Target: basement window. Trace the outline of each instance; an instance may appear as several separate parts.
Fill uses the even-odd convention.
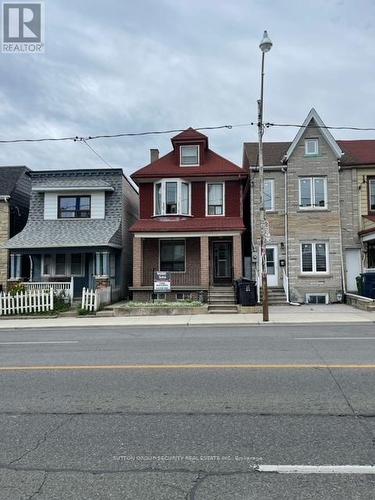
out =
[[[309,304],[328,304],[328,294],[306,294],[306,303]]]

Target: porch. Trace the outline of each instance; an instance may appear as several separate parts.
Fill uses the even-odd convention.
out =
[[[16,251],[10,255],[10,282],[23,282],[27,288],[34,289],[43,288],[44,284],[50,284],[56,291],[61,291],[75,299],[81,298],[83,287],[94,289],[101,285],[111,287],[112,300],[119,300],[121,296],[121,251],[107,248],[99,249],[79,249],[74,248],[50,249],[45,249]]]
[[[232,284],[234,280],[242,276],[242,248],[241,233],[227,236],[221,234],[208,236],[204,235],[174,235],[169,236],[162,234],[151,236],[140,236],[136,235],[133,241],[133,292],[153,291],[154,271],[168,271],[171,275],[171,289],[176,292],[183,291],[200,291],[209,290],[210,286],[227,286]]]

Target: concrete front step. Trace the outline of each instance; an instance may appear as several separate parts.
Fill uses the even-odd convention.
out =
[[[213,314],[221,314],[238,313],[238,309],[236,305],[225,305],[215,306],[209,305],[208,308],[208,313]]]

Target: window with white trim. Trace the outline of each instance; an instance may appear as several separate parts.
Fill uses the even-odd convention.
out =
[[[306,294],[306,300],[305,300],[307,304],[328,304],[328,294]]]
[[[275,190],[274,179],[265,179],[264,182],[264,207],[266,211],[274,211],[275,209],[275,193],[274,195]]]
[[[191,205],[190,184],[179,179],[170,179],[157,182],[154,186],[154,215],[190,215]]]
[[[46,254],[42,255],[42,263],[41,267],[43,276],[84,276],[85,273],[84,268],[84,255],[80,253],[75,253],[73,254]]]
[[[183,145],[185,146],[180,146],[180,166],[199,166],[199,145]]]
[[[327,177],[304,177],[299,179],[299,205],[300,209],[315,209],[313,210],[326,209],[327,207]]]
[[[328,251],[327,244],[323,242],[316,242],[312,243],[301,243],[301,273],[328,273]]]
[[[305,140],[305,155],[309,156],[310,155],[318,155],[319,153],[319,142],[317,138],[310,138]]]
[[[224,215],[224,183],[207,183],[207,215]]]

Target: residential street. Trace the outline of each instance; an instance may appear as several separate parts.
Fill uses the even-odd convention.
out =
[[[360,469],[354,467],[351,474],[284,474],[262,471],[267,466],[293,465],[372,466],[375,459],[375,407],[374,372],[375,337],[373,325],[281,326],[270,325],[248,327],[97,328],[29,330],[1,330],[0,335],[0,381],[1,385],[0,448],[0,499],[22,499],[194,499],[198,500],[229,499],[374,498],[375,478],[374,474],[360,474]]]

